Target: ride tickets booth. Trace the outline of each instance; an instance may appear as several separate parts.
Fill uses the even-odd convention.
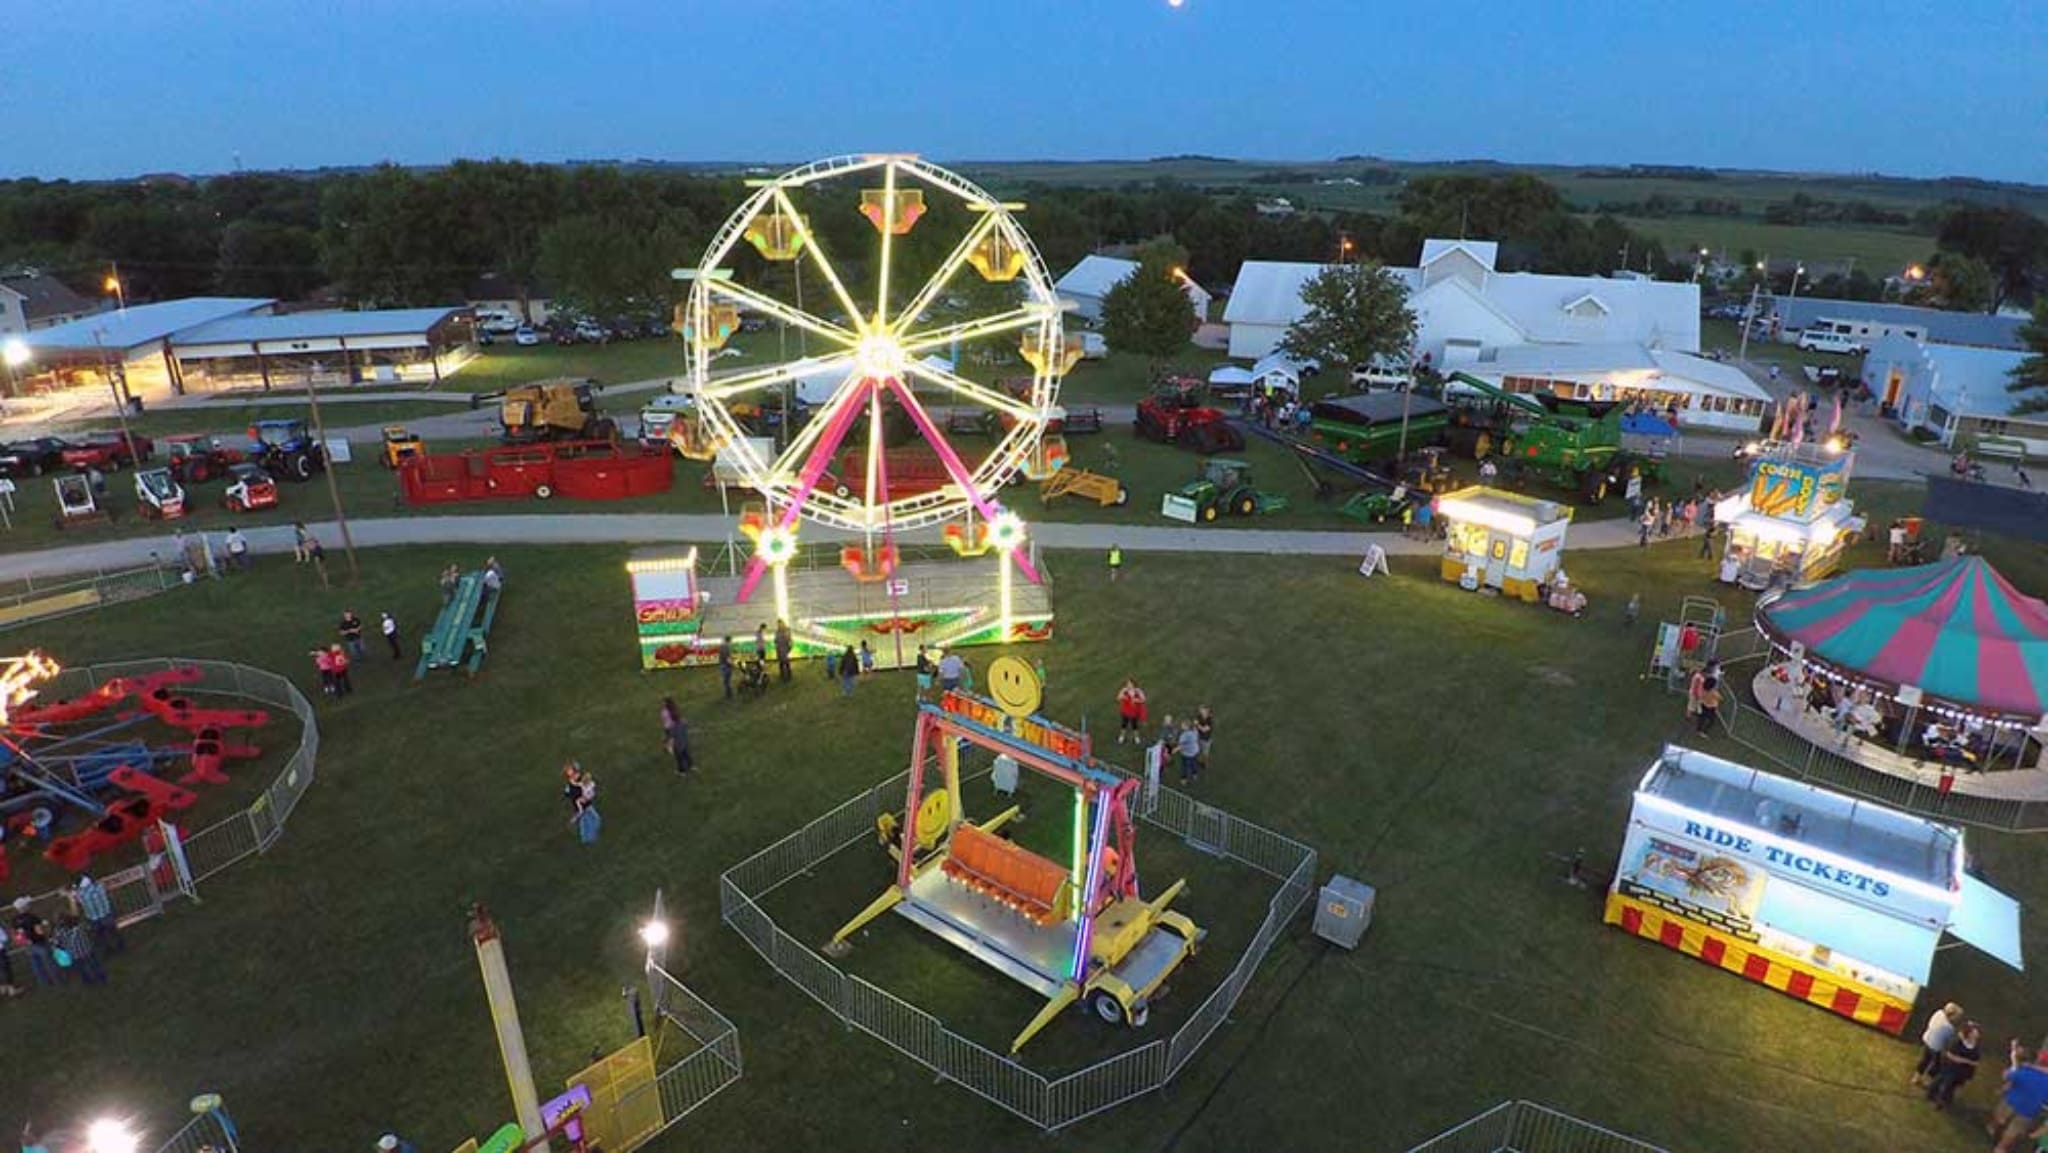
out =
[[[1469,486],[1437,497],[1436,517],[1444,523],[1446,545],[1441,564],[1442,578],[1470,591],[1487,586],[1530,603],[1538,602],[1540,588],[1550,583],[1561,562],[1566,533],[1573,511],[1569,506],[1483,486]]]
[[[1908,1021],[1945,932],[2018,969],[2022,968],[2018,903],[1965,871],[1964,833],[1958,829],[1686,749],[1668,745],[1637,788],[1623,850],[1606,903],[1605,922],[1885,1032],[1899,1034]]]
[[[1845,496],[1855,454],[1831,441],[1820,444],[1769,443],[1756,450],[1747,487],[1721,500],[1714,508],[1716,523],[1729,527],[1720,567],[1720,580],[1760,591],[1779,581],[1795,585],[1821,580],[1838,570],[1844,549],[1866,526]]]

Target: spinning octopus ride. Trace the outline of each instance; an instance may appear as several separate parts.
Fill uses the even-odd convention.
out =
[[[711,588],[694,655],[700,659],[725,636],[750,637],[763,614],[747,607],[765,577],[774,589],[775,617],[791,626],[798,655],[816,655],[869,640],[894,641],[883,658],[905,663],[904,640],[945,646],[1041,639],[1050,632],[1051,611],[1023,521],[999,500],[1002,486],[1017,475],[1040,476],[1066,454],[1051,424],[1061,378],[1080,357],[1080,341],[1065,335],[1052,278],[1009,204],[951,172],[910,155],[878,154],[825,159],[762,181],[717,232],[697,268],[678,273],[691,283],[677,322],[688,348],[693,419],[676,434],[684,452],[709,459],[761,498],[739,518],[753,550],[735,587]],[[828,351],[764,368],[714,370],[747,313],[780,323]],[[996,386],[970,379],[941,353],[1013,336],[1030,373]],[[799,387],[808,410],[801,427],[784,428],[780,441],[754,438],[758,416],[779,391]],[[994,590],[985,567],[904,559],[898,537],[934,530],[960,559],[995,555]],[[800,569],[799,527],[806,519],[844,539],[836,567]],[[825,220],[805,210],[857,212],[868,221],[864,243],[827,252]],[[907,239],[920,222],[965,225],[941,246]],[[964,291],[955,286],[968,275],[1012,290]],[[954,439],[949,428],[989,434],[977,444]],[[805,278],[813,280],[810,308],[802,300]]]

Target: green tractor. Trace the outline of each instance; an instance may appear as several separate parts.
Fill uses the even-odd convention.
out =
[[[1586,504],[1598,505],[1633,472],[1651,481],[1661,478],[1662,461],[1623,449],[1624,406],[1615,402],[1581,402],[1511,393],[1465,373],[1453,373],[1451,379],[1492,399],[1484,430],[1496,444],[1500,466],[1510,481],[1532,478],[1575,493]],[[1475,455],[1484,458],[1488,454],[1482,437]]]
[[[1191,524],[1212,522],[1225,514],[1243,517],[1268,514],[1285,508],[1287,504],[1285,497],[1259,491],[1254,486],[1249,465],[1244,461],[1228,458],[1212,457],[1204,460],[1201,478],[1164,495],[1161,512],[1165,517]]]

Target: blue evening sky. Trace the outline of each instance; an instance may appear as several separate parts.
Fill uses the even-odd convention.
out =
[[[2048,180],[2048,7],[2040,0],[1650,0],[1646,2],[1275,0],[973,0],[333,0],[137,1],[26,0],[0,22],[0,176],[105,177],[151,172],[272,168],[474,157],[798,160],[849,151],[912,150],[937,159],[1131,158],[1188,153],[1304,160],[1359,152],[1405,159],[1489,158],[1556,163],[1655,163]]]

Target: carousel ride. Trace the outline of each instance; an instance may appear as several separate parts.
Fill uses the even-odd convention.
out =
[[[788,622],[797,656],[816,655],[870,640],[885,663],[903,663],[919,643],[946,646],[1039,639],[1049,635],[1052,613],[1024,522],[1000,502],[1002,486],[1018,476],[1043,479],[1066,457],[1051,424],[1061,378],[1080,357],[1080,341],[1066,337],[1051,276],[1009,204],[949,171],[908,155],[863,155],[819,161],[762,181],[717,232],[697,267],[677,273],[691,284],[677,321],[690,357],[686,391],[694,411],[670,433],[684,455],[718,461],[717,471],[758,496],[738,517],[750,549],[743,571],[703,580],[706,600],[697,656],[707,656],[725,636],[746,638],[768,620]],[[814,354],[764,368],[726,369],[721,354],[751,315],[798,333]],[[984,353],[1011,340],[1029,371],[997,386],[968,378],[957,363],[961,348]],[[798,531],[807,522],[825,531],[822,548],[804,549]],[[869,228],[848,230],[821,214],[843,212],[865,218]],[[943,239],[914,231],[922,223],[961,226]],[[990,430],[971,441],[948,436],[948,426]],[[771,431],[761,419],[780,399],[783,416]],[[772,593],[772,609],[754,603],[764,580]],[[800,386],[802,410],[788,403]]]
[[[261,748],[234,741],[231,730],[259,728],[271,719],[265,710],[200,707],[180,689],[201,680],[200,669],[180,665],[137,678],[114,678],[75,698],[41,702],[39,689],[61,672],[57,662],[38,652],[0,659],[0,882],[10,875],[7,851],[17,845],[40,847],[42,857],[70,873],[87,870],[100,856],[160,832],[159,826],[198,801],[197,787],[228,784],[227,763],[261,756]],[[168,742],[152,738],[165,727],[178,734]]]

